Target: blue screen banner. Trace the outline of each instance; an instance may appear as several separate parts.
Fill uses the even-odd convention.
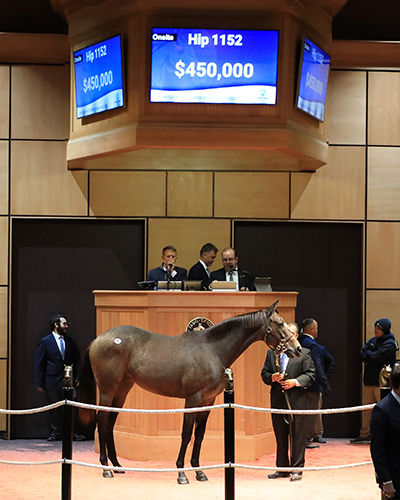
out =
[[[121,36],[119,35],[114,37],[74,52],[74,62],[77,118],[79,118],[123,106],[124,105],[122,61]]]
[[[326,101],[330,63],[330,56],[308,39],[305,37],[302,54],[301,69],[299,80],[298,92],[296,105],[300,109],[321,121],[324,120]]]
[[[272,105],[276,104],[279,32],[275,30],[270,31],[252,30],[222,30],[153,28],[152,36],[151,85],[150,102],[199,103],[249,104],[261,104]]]

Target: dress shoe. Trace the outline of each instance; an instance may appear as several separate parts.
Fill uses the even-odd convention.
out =
[[[55,434],[51,434],[47,439],[48,442],[60,441],[61,439],[61,437],[59,435]]]
[[[312,449],[319,448],[319,445],[314,443],[308,442],[306,444],[306,448],[308,449]]]
[[[350,443],[353,444],[370,444],[371,442],[370,436],[365,437],[358,436],[358,437],[351,439],[350,438]]]
[[[319,436],[320,437],[317,437],[313,438],[313,442],[318,443],[325,444],[326,442],[327,441],[323,438]]]
[[[293,472],[291,476],[290,482],[294,481],[298,481],[302,479],[302,473],[294,472]]]
[[[73,441],[86,441],[87,439],[85,435],[81,435],[77,434],[73,436]]]
[[[290,472],[280,472],[278,471],[272,474],[269,474],[268,477],[270,479],[285,478],[290,477]]]

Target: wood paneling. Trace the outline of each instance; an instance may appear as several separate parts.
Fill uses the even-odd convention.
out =
[[[0,217],[0,285],[8,285],[8,240],[9,242],[8,233],[8,217]]]
[[[92,172],[90,178],[90,206],[94,215],[99,216],[165,216],[166,212],[166,174],[163,172]]]
[[[9,66],[0,66],[0,139],[7,139],[9,136],[9,106],[10,86],[9,82],[10,74],[10,70]]]
[[[368,97],[368,145],[400,145],[400,72],[369,72]]]
[[[9,142],[7,141],[0,140],[0,214],[8,214],[9,196],[9,185],[8,181],[9,177],[8,175],[9,167],[8,162],[9,156],[8,154]]]
[[[16,139],[53,139],[62,140],[67,138],[65,125],[68,117],[66,104],[69,100],[68,73],[64,66],[25,65],[27,66],[13,66],[11,76],[12,93],[11,98],[11,138]]]
[[[13,141],[11,145],[11,214],[16,215],[67,215],[82,216],[87,215],[87,179],[88,173],[83,171],[73,172],[67,170],[65,158],[65,145],[63,141],[58,142],[46,141]]]
[[[169,172],[167,180],[168,189],[167,194],[167,216],[172,217],[212,217],[213,193],[213,176],[211,172]]]
[[[364,218],[365,208],[365,147],[329,147],[329,159],[328,164],[312,174],[308,173],[292,173],[291,192],[291,217],[298,219],[360,220]]]
[[[0,408],[7,408],[7,360],[0,360]],[[6,431],[7,423],[7,415],[3,414],[0,414],[0,431],[2,432]]]
[[[368,149],[368,184],[367,207],[367,216],[369,220],[400,220],[400,198],[399,194],[400,186],[400,149],[392,147],[372,147]]]
[[[353,144],[351,145],[365,144],[366,124],[366,72],[344,71],[332,71],[330,75],[329,114],[328,112],[329,134],[329,140],[330,144]]]
[[[369,222],[367,226],[367,288],[380,288],[385,289],[396,288],[400,288],[400,223],[388,222]]]
[[[177,247],[179,257],[178,261],[178,265],[189,270],[199,259],[200,248],[206,243],[210,242],[214,244],[221,250],[231,244],[230,228],[231,224],[229,220],[207,219],[177,219],[171,218],[167,219],[149,219],[148,246],[148,270],[160,265],[162,248],[171,244]],[[220,253],[213,265],[212,270],[215,270],[221,267]]]
[[[381,318],[389,318],[392,324],[392,328],[391,329],[397,339],[399,339],[400,327],[400,310],[399,306],[400,300],[400,290],[368,290],[366,294],[366,336],[365,340],[367,340],[373,336],[374,336],[374,331],[373,326],[376,321]],[[396,358],[400,359],[400,354],[398,353]]]
[[[8,289],[5,287],[0,287],[0,358],[6,358],[8,353],[7,342],[7,321],[8,313],[7,315],[8,307],[7,309],[8,303],[7,297]]]
[[[215,176],[215,217],[282,218],[288,217],[289,187],[289,174],[272,172],[266,173],[252,172],[254,173],[227,173],[217,172]]]

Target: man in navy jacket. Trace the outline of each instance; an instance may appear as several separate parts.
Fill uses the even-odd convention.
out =
[[[75,385],[79,379],[81,359],[75,340],[67,334],[69,324],[65,316],[59,314],[53,316],[50,320],[50,325],[52,329],[51,333],[40,340],[37,350],[35,365],[35,386],[39,392],[44,392],[49,403],[51,404],[63,400],[64,365],[73,366],[73,375]],[[51,411],[50,421],[51,433],[47,441],[55,441],[61,439],[62,427],[62,406]],[[76,440],[85,436],[75,436]]]
[[[187,269],[176,266],[177,254],[177,250],[173,245],[169,245],[164,247],[162,251],[162,265],[149,271],[147,278],[147,281],[154,281],[156,284],[159,281],[183,281],[187,280]]]
[[[400,365],[396,364],[393,369],[390,378],[392,389],[391,393],[377,403],[372,412],[370,425],[371,439],[371,454],[375,470],[377,483],[382,490],[385,497],[400,500],[400,389]]]

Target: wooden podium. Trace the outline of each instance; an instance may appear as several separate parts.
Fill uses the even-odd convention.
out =
[[[97,336],[114,326],[133,325],[158,333],[172,336],[182,334],[191,320],[199,316],[206,317],[215,324],[232,316],[262,309],[279,300],[277,309],[287,322],[294,321],[297,298],[297,292],[226,292],[156,291],[94,291],[97,319]],[[115,426],[115,437],[118,455],[131,460],[170,460],[175,462],[179,450],[183,413],[161,414],[146,414],[120,413]],[[252,461],[276,450],[270,413],[239,410],[235,411],[236,461]],[[261,373],[267,350],[264,342],[256,342],[233,364],[235,395],[235,403],[258,407],[269,407],[269,388],[262,382]],[[224,453],[223,434],[224,429],[223,409],[211,411],[202,448],[201,460],[223,462]],[[184,407],[184,400],[154,395],[134,385],[128,396],[124,407],[138,409],[175,409]],[[216,399],[216,404],[223,403],[223,393]],[[188,449],[187,462],[190,457]]]

